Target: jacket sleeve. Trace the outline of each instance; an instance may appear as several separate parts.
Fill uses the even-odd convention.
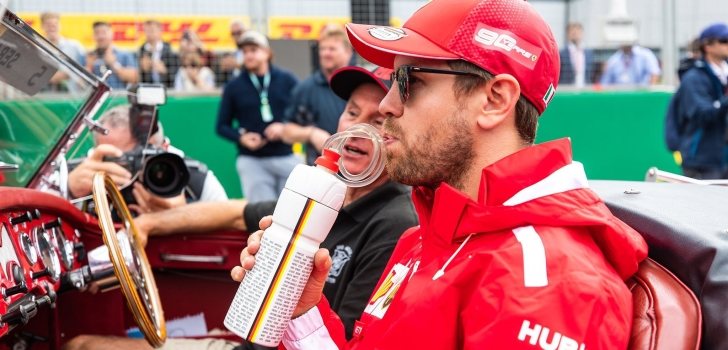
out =
[[[592,350],[627,349],[632,319],[632,308],[631,295],[620,280],[621,285],[601,279],[598,274],[588,276],[582,271],[551,282],[546,286],[527,288],[510,274],[497,279],[485,278],[479,289],[473,293],[461,311],[460,321],[462,325],[460,336],[464,341],[463,349],[481,349],[485,348],[504,349],[587,349]]]
[[[245,208],[243,212],[243,218],[246,225],[247,231],[251,233],[260,230],[259,223],[262,218],[269,215],[272,215],[275,209],[276,201],[264,201],[258,202],[248,203]]]
[[[234,102],[233,98],[234,82],[227,85],[224,90],[220,105],[216,126],[217,133],[222,137],[227,139],[237,145],[239,143],[240,133],[232,127],[233,122]]]
[[[299,317],[291,320],[282,340],[283,348],[291,350],[316,349],[327,350],[348,348],[344,334],[343,324],[334,311],[332,311],[326,298],[322,296],[322,298],[318,305]]]
[[[682,113],[681,117],[687,118],[690,122],[702,127],[706,127],[716,122],[721,118],[725,118],[728,111],[728,97],[722,96],[716,100],[714,88],[711,85],[710,81],[701,75],[706,73],[694,69],[693,74],[686,74],[681,84],[680,90],[677,95],[680,96],[678,105],[682,109]]]

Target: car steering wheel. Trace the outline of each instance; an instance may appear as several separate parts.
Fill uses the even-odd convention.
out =
[[[160,347],[166,342],[166,330],[165,321],[157,288],[144,248],[136,238],[138,233],[128,208],[121,194],[112,179],[103,172],[97,172],[93,179],[93,197],[105,245],[108,247],[109,255],[128,307],[141,331],[151,346]],[[121,219],[122,227],[117,231],[112,218],[112,207]]]

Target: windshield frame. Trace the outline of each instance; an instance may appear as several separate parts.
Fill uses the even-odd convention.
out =
[[[92,91],[86,101],[67,125],[65,129],[55,144],[25,185],[26,188],[39,188],[44,175],[53,171],[56,165],[54,161],[60,154],[68,151],[85,127],[85,122],[90,122],[109,96],[111,89],[105,82],[95,76],[56,47],[21,19],[9,10],[5,10],[2,20],[2,25],[22,36],[39,49],[54,58],[61,65],[67,68],[92,87]]]

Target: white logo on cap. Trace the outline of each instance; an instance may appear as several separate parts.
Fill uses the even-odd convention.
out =
[[[386,27],[373,27],[369,29],[368,28],[368,32],[371,36],[380,40],[389,41],[396,41],[408,35],[400,28]]]
[[[476,41],[488,46],[494,46],[502,49],[508,52],[514,50],[524,57],[533,61],[537,61],[538,56],[519,46],[518,45],[516,39],[509,35],[505,34],[500,34],[482,27],[481,29],[477,31],[474,38]]]

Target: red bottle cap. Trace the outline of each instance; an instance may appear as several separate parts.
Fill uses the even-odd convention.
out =
[[[334,173],[338,173],[339,170],[338,163],[340,156],[338,153],[330,149],[323,149],[322,155],[317,158],[315,162],[316,165],[321,166],[328,169]]]

